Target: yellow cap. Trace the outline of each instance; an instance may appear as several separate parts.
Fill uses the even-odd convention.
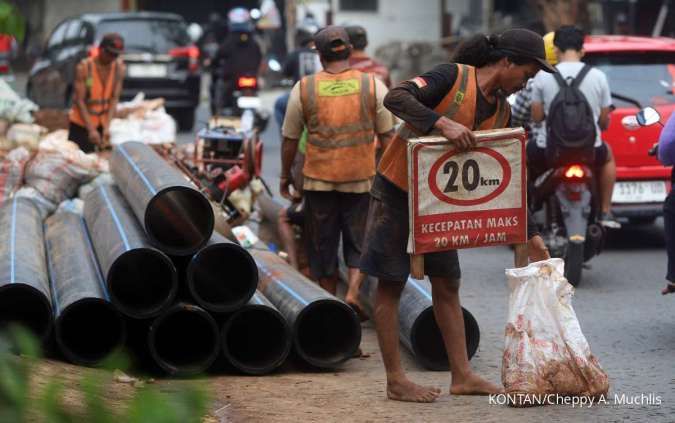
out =
[[[543,36],[545,47],[546,59],[552,66],[556,65],[558,61],[555,53],[554,42],[554,38],[555,32],[550,32]]]

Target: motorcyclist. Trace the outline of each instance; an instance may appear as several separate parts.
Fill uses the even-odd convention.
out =
[[[262,61],[262,54],[261,49],[254,37],[255,28],[249,12],[244,8],[238,7],[231,10],[228,14],[228,26],[229,32],[225,39],[220,46],[212,64],[217,67],[216,73],[217,79],[212,95],[216,102],[212,101],[212,113],[216,113],[223,108],[231,108],[235,107],[233,94],[236,89],[236,80],[241,76],[258,76],[260,65]]]
[[[597,176],[597,186],[600,202],[600,214],[599,223],[606,228],[616,229],[621,227],[611,212],[611,199],[616,176],[616,164],[611,149],[601,138],[600,132],[608,127],[611,102],[609,86],[605,74],[598,69],[592,68],[580,84],[579,89],[586,99],[593,112],[596,126],[596,137],[593,167]],[[584,54],[583,45],[584,35],[581,30],[573,26],[564,26],[556,30],[553,41],[558,59],[557,71],[565,78],[575,78],[584,66],[581,60]],[[552,118],[546,115],[560,88],[552,75],[540,73],[534,78],[532,94],[532,119],[536,122],[543,122]],[[546,160],[547,137],[538,136],[535,145],[528,146],[527,157],[530,176],[535,178],[546,170],[550,164]]]
[[[227,34],[227,24],[222,20],[220,15],[216,12],[212,12],[209,16],[208,22],[205,26],[204,31],[197,43],[200,50],[200,55],[204,60],[204,66],[209,67],[213,58],[217,52],[219,40],[223,40]]]

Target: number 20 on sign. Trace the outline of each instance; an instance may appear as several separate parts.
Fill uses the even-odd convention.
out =
[[[424,137],[410,140],[408,145],[410,226],[409,253],[418,254],[447,250],[522,243],[526,242],[527,225],[525,171],[525,140],[523,129],[503,129],[474,132],[478,143],[475,148],[467,152],[459,152],[443,137]]]

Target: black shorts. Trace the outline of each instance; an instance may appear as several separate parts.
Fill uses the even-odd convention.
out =
[[[407,251],[407,245],[409,234],[409,227],[407,194],[378,174],[375,178],[371,192],[371,198],[361,265],[362,272],[385,281],[406,282],[410,273],[410,257]],[[430,277],[441,277],[453,281],[459,281],[461,274],[457,251],[452,250],[443,252],[424,254],[424,264],[425,274]]]
[[[88,132],[86,128],[72,122],[71,121],[69,127],[68,140],[76,143],[83,152],[87,153],[91,153],[95,152],[95,145],[90,142]],[[103,136],[103,129],[100,125],[97,129],[102,138]]]
[[[359,268],[364,233],[368,211],[369,193],[346,193],[335,191],[304,191],[305,209],[305,236],[311,276],[315,279],[332,277],[337,274],[338,265],[337,256],[340,240],[342,236],[344,260],[349,268]]]
[[[531,141],[526,145],[527,166],[531,171],[530,179],[533,180],[544,173],[551,168],[547,161],[546,153],[546,149],[537,146],[536,142]],[[595,172],[605,164],[609,159],[609,152],[607,144],[604,142],[599,146],[594,148],[595,152],[592,166]]]

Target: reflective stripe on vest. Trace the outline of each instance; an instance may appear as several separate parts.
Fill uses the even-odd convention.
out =
[[[117,62],[113,61],[106,81],[102,81],[98,69],[95,69],[93,57],[84,61],[86,71],[85,88],[85,97],[84,101],[91,123],[94,127],[98,127],[107,122],[113,95],[119,78]],[[69,120],[81,126],[85,126],[85,123],[76,104],[73,104],[69,113]]]
[[[309,143],[324,148],[338,148],[363,144],[372,142],[372,135],[370,140],[354,133],[374,131],[374,123],[368,112],[368,106],[370,102],[370,94],[369,87],[371,81],[366,73],[362,74],[359,88],[361,97],[360,106],[360,121],[336,127],[322,124],[319,120],[316,97],[316,75],[309,76],[306,84],[307,94],[307,104],[303,104],[303,108],[310,130]]]
[[[305,163],[303,170],[304,176],[331,182],[343,182],[364,180],[373,176],[375,172],[375,131],[376,109],[375,82],[373,76],[354,70],[349,70],[339,74],[329,74],[325,72],[305,77],[300,83],[301,97],[303,112],[308,132]]]
[[[482,122],[476,127],[475,119],[477,96],[477,90],[475,68],[462,64],[458,64],[458,73],[457,80],[452,88],[434,109],[438,113],[473,130],[504,128],[508,123],[510,113],[509,105],[504,98],[498,97],[496,111],[492,116]],[[379,173],[403,190],[408,191],[407,139],[422,136],[407,124],[401,126],[382,157],[378,169]],[[428,135],[440,135],[440,130],[434,129]]]
[[[113,62],[110,72],[108,76],[108,80],[104,85],[100,79],[100,73],[96,69],[97,80],[98,78],[101,85],[102,96],[106,96],[106,91],[111,90],[108,97],[97,99],[92,99],[92,89],[94,74],[93,63],[93,59],[87,61],[87,80],[86,84],[87,86],[85,102],[89,115],[100,116],[108,112],[111,101],[111,97],[113,93],[114,87],[116,80],[116,62]],[[100,106],[98,111],[93,108],[99,106]]]

